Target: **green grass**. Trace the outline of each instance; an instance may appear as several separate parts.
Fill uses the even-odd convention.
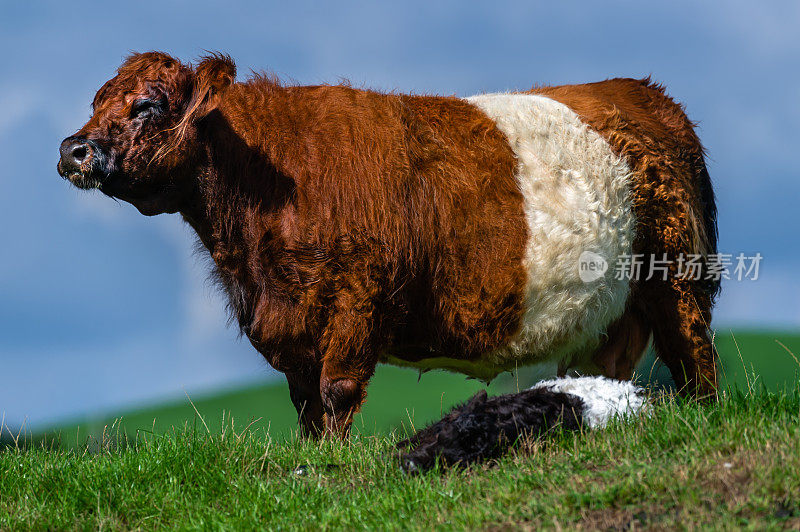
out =
[[[723,364],[720,372],[724,383],[741,387],[756,386],[762,383],[769,389],[793,388],[797,386],[800,370],[800,335],[786,332],[728,331],[719,330],[716,335],[715,339]]]
[[[528,442],[495,465],[415,476],[402,474],[392,448],[398,436],[356,434],[349,443],[275,440],[261,430],[225,430],[210,434],[188,430],[141,436],[127,446],[116,447],[111,437],[95,452],[8,449],[0,454],[0,529],[128,528],[188,528],[247,529],[258,527],[297,529],[335,528],[470,529],[488,527],[680,528],[688,526],[728,529],[743,527],[754,529],[800,526],[800,398],[796,392],[775,394],[761,389],[749,394],[727,394],[714,404],[700,405],[668,398],[658,401],[648,416],[592,433],[557,435],[544,443]],[[304,476],[294,472],[301,465],[307,466]]]
[[[79,420],[46,430],[48,437],[55,437],[64,447],[73,448],[85,442],[88,436],[98,440],[111,425],[118,426],[130,437],[135,437],[137,433],[163,433],[174,427],[183,428],[187,426],[205,431],[205,425],[216,434],[224,422],[233,420],[235,427],[240,429],[249,425],[254,429],[265,429],[276,439],[291,437],[296,432],[297,414],[291,403],[286,382],[282,379],[278,382],[206,396],[193,397],[134,411]],[[439,418],[445,410],[485,387],[480,381],[468,380],[463,376],[444,372],[428,372],[421,376],[416,371],[388,366],[380,366],[370,385],[368,401],[362,412],[357,415],[354,422],[354,431],[364,434],[382,434],[396,427],[413,431],[412,422],[417,426]],[[504,393],[517,389],[516,378],[505,374],[489,386],[490,393]]]
[[[182,401],[114,416],[85,420],[48,430],[49,448],[32,438],[21,438],[30,444],[0,449],[0,530],[22,528],[291,528],[542,528],[769,528],[800,527],[800,395],[795,354],[800,353],[800,335],[728,332],[717,334],[724,394],[715,403],[699,404],[665,396],[658,399],[649,416],[592,433],[558,435],[545,443],[525,442],[497,464],[412,477],[401,474],[393,448],[396,441],[483,386],[456,375],[433,372],[423,375],[397,368],[381,367],[370,388],[369,400],[348,443],[300,441],[295,434],[296,419],[284,382]],[[534,375],[522,371],[494,382],[490,392],[501,393],[528,386]],[[668,373],[650,356],[638,368],[643,380],[669,385]],[[295,474],[297,466],[307,466],[304,475]],[[54,433],[63,447],[52,446]]]

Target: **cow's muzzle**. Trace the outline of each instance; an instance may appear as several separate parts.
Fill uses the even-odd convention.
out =
[[[99,147],[94,141],[81,137],[73,137],[65,138],[60,147],[60,159],[56,168],[60,175],[78,187],[87,189],[99,187],[102,183],[105,173],[103,169],[105,157]]]

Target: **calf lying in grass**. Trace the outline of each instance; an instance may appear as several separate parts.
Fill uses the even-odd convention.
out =
[[[542,437],[556,427],[577,432],[583,427],[594,428],[603,427],[612,417],[632,415],[640,411],[645,405],[644,391],[630,382],[598,377],[566,377],[541,382],[526,391],[488,398],[485,391],[478,393],[467,402],[455,408],[441,420],[422,430],[410,439],[400,442],[397,446],[410,449],[401,458],[402,467],[409,472],[416,472],[434,467],[437,457],[444,466],[466,465],[499,457],[522,436]]]

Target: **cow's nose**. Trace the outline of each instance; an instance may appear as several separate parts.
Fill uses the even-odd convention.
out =
[[[64,140],[60,146],[61,168],[63,172],[86,170],[86,166],[91,160],[93,156],[93,150],[90,144],[84,139],[71,137]]]

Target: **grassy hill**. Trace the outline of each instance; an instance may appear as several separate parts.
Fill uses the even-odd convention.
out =
[[[102,446],[93,453],[10,448],[0,453],[0,529],[161,529],[370,529],[455,530],[485,528],[654,529],[775,529],[800,527],[800,396],[795,392],[770,393],[762,389],[749,394],[724,394],[717,403],[703,405],[669,398],[658,400],[647,416],[585,434],[549,434],[547,442],[528,442],[494,465],[412,476],[402,473],[393,449],[397,436],[355,434],[350,442],[277,440],[258,430],[206,432],[172,431],[162,435],[142,435],[128,447]]]
[[[8,446],[0,452],[0,529],[123,528],[289,528],[469,529],[478,528],[659,528],[767,529],[800,527],[800,398],[797,383],[799,365],[791,353],[800,353],[800,335],[744,332],[717,336],[724,389],[717,402],[702,404],[659,395],[648,415],[604,430],[582,434],[552,434],[546,442],[525,442],[497,464],[410,477],[400,472],[393,445],[414,427],[439,417],[452,403],[465,399],[483,385],[456,375],[433,372],[422,376],[407,370],[383,366],[374,379],[366,408],[356,421],[353,438],[345,443],[303,441],[293,436],[296,418],[283,382],[187,400],[93,420],[81,420],[46,432],[59,435],[64,447]],[[493,383],[491,391],[496,394],[527,386],[535,376],[522,370],[515,376],[507,375]],[[643,379],[669,386],[669,376],[651,355],[639,367]]]
[[[724,384],[730,386],[734,385],[744,389],[748,386],[754,386],[762,383],[769,389],[797,388],[800,377],[800,334],[787,332],[727,331],[719,330],[716,335],[715,340],[722,361],[721,376]]]
[[[296,413],[289,399],[288,388],[283,380],[278,382],[192,398],[193,405],[185,398],[169,403],[131,411],[78,420],[47,430],[48,435],[57,435],[65,447],[74,447],[90,436],[94,439],[102,439],[103,431],[113,427],[133,438],[138,433],[163,433],[174,427],[182,429],[187,425],[205,431],[204,422],[212,432],[218,433],[224,423],[241,428],[252,423],[252,428],[268,430],[274,438],[287,438],[296,430]],[[454,404],[466,399],[485,385],[477,381],[466,379],[460,375],[434,371],[419,375],[416,371],[388,366],[380,366],[370,386],[368,402],[354,423],[355,431],[365,434],[384,434],[393,429],[405,431],[439,418],[442,412]],[[800,365],[794,358],[800,355],[800,335],[791,333],[741,332],[719,331],[715,339],[721,358],[720,374],[723,386],[745,389],[763,384],[770,390],[793,388],[797,385]],[[646,356],[637,369],[639,380],[668,386],[672,383],[668,371],[651,353]],[[490,393],[503,393],[528,387],[538,379],[531,371],[521,370],[515,375],[505,374],[496,379],[489,388]]]

